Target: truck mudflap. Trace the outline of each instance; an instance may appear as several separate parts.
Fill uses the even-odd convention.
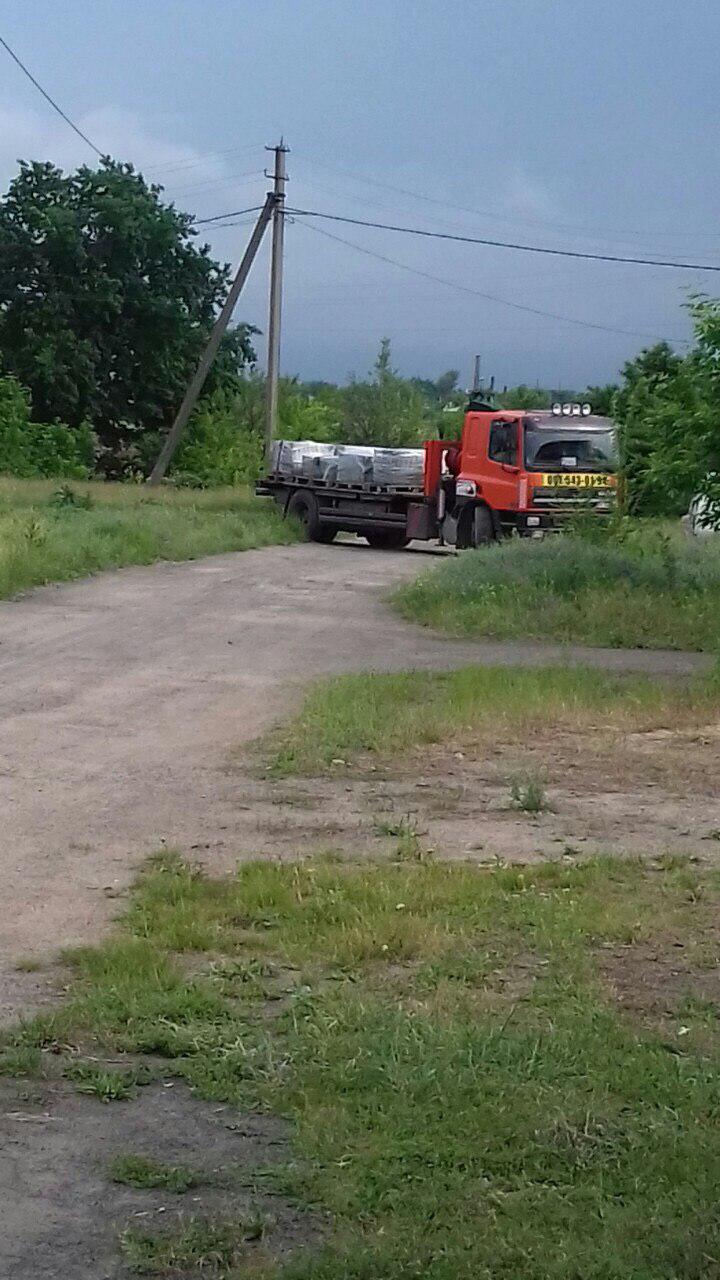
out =
[[[427,502],[408,503],[406,529],[407,537],[412,540],[429,540],[438,534],[437,521],[434,508]]]

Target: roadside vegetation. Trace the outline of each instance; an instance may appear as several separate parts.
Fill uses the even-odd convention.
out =
[[[482,636],[506,639],[548,639],[614,647],[660,648],[717,652],[720,645],[720,540],[684,541],[641,521],[626,536],[595,539],[572,533],[541,541],[515,540],[460,555],[401,588],[394,597],[404,617],[457,635]]]
[[[249,1273],[286,1280],[464,1280],[627,1280],[701,1280],[715,1272],[720,1243],[716,1206],[720,1145],[715,1119],[720,1101],[720,1030],[716,1015],[720,876],[676,858],[482,868],[466,864],[250,863],[225,880],[212,880],[165,854],[141,877],[120,935],[67,957],[75,972],[65,1004],[8,1034],[9,1052],[39,1048],[41,1074],[78,1043],[93,1044],[95,1055],[146,1055],[208,1099],[279,1113],[291,1121],[294,1151],[289,1164],[255,1172],[258,1186],[330,1214],[327,1238],[274,1265],[272,1221],[204,1221],[201,1198],[179,1235],[134,1225],[117,1243],[138,1273],[170,1277],[182,1268],[218,1277]],[[184,1172],[154,1164],[149,1154],[114,1161],[107,1177],[178,1193],[193,1182]]]
[[[297,533],[292,522],[283,521],[273,506],[260,502],[243,489],[220,489],[204,492],[166,488],[149,491],[141,486],[102,483],[0,480],[0,599],[38,585],[66,580],[121,566],[147,564],[160,560],[180,561],[226,551],[238,551],[296,540]]]
[[[569,666],[526,669],[515,667],[469,667],[447,673],[424,672],[350,675],[320,681],[311,688],[298,715],[271,736],[265,747],[267,766],[276,776],[309,775],[368,758],[388,763],[434,744],[493,743],[509,732],[520,741],[531,732],[598,728],[636,731],[706,722],[720,707],[720,682],[715,674],[684,681],[671,682],[644,676],[616,674],[582,667]]]

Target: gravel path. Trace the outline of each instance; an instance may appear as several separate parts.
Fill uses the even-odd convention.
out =
[[[72,584],[41,589],[24,599],[0,604],[0,811],[3,817],[0,856],[0,1015],[35,995],[32,976],[15,973],[17,959],[54,953],[58,947],[98,936],[140,859],[163,845],[185,849],[232,836],[232,811],[244,798],[230,793],[227,754],[287,714],[297,702],[303,681],[323,674],[372,669],[450,668],[467,663],[536,665],[551,662],[580,661],[605,668],[680,675],[705,668],[710,661],[695,655],[564,648],[556,645],[458,642],[437,637],[398,619],[383,602],[384,590],[428,565],[428,551],[387,554],[349,543],[330,546],[302,545],[214,557],[203,561],[127,569]]]

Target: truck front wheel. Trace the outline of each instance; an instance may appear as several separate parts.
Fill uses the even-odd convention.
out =
[[[458,524],[457,541],[458,549],[478,548],[495,541],[496,537],[492,515],[488,507],[481,505],[473,507],[467,507],[463,510]]]
[[[320,520],[317,503],[312,493],[296,493],[290,500],[287,510],[287,514],[294,517],[303,527],[307,540],[326,544],[333,541],[336,531],[333,527],[325,524]]]

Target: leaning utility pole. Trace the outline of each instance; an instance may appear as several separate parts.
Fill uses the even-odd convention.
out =
[[[265,436],[266,453],[268,457],[276,431],[278,403],[278,392],[282,299],[282,278],[283,262],[285,185],[287,177],[285,165],[285,156],[289,150],[281,140],[278,146],[266,149],[274,151],[274,170],[272,241],[266,389],[266,413]]]
[[[267,226],[271,219],[275,208],[275,194],[268,193],[236,275],[197,367],[195,374],[186,392],[182,403],[148,481],[151,486],[158,484],[164,477],[177,448],[184,430],[197,401],[220,345],[221,340],[229,324],[237,301],[248,275]]]

